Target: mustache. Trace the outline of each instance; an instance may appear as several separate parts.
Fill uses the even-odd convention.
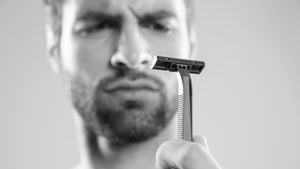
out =
[[[119,72],[112,76],[108,77],[105,78],[99,81],[97,87],[96,85],[96,90],[102,90],[102,91],[108,88],[109,88],[110,85],[124,82],[125,81],[135,82],[136,81],[145,81],[150,87],[152,83],[152,87],[157,89],[162,90],[164,87],[164,85],[162,81],[158,78],[145,72],[143,72],[135,70],[128,70],[126,71]]]

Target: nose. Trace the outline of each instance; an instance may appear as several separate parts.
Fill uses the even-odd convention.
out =
[[[130,28],[126,28],[120,32],[120,35],[118,41],[117,47],[115,51],[111,57],[111,64],[114,68],[119,69],[135,69],[139,70],[144,69],[151,66],[150,65],[150,64],[153,58],[147,51],[147,46],[145,41],[137,29],[132,27]]]

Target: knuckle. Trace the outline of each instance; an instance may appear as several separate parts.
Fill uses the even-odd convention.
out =
[[[189,143],[191,144],[187,144],[182,148],[180,162],[182,166],[187,166],[191,164],[192,163],[197,163],[201,158],[205,157],[206,151],[206,149],[202,146],[198,144],[194,143]]]
[[[189,168],[188,166],[192,164],[198,164],[201,159],[203,159],[207,158],[207,153],[208,153],[206,149],[203,145],[196,143],[179,140],[172,140],[170,141],[166,141],[163,143],[161,145],[158,149],[156,153],[156,158],[158,163],[163,163],[166,159],[169,163],[171,161],[179,166],[182,166],[182,168]]]
[[[170,148],[171,150],[172,144],[173,146],[173,141],[166,141],[162,143],[159,147],[156,152],[156,157],[160,158],[161,157],[165,155],[168,151]]]
[[[168,141],[164,141],[161,145],[160,147],[165,148],[170,147],[173,143],[175,141],[171,140],[166,140]]]
[[[195,143],[189,143],[191,144],[186,144],[184,148],[184,155],[195,155],[200,154],[204,152],[204,148],[200,145]]]

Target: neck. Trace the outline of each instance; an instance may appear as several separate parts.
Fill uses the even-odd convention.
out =
[[[171,121],[167,127],[156,136],[148,140],[142,142],[121,146],[115,146],[109,142],[106,138],[93,135],[87,131],[81,118],[76,113],[75,116],[77,116],[75,120],[77,124],[78,128],[78,135],[79,147],[81,162],[82,168],[87,169],[141,169],[139,168],[148,169],[155,169],[155,157],[156,151],[163,141],[176,138],[176,125],[175,118]]]

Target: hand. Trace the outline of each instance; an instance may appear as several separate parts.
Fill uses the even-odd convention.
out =
[[[162,144],[157,151],[156,156],[156,169],[221,169],[220,165],[216,161],[210,153],[208,149],[207,143],[205,138],[200,136],[194,136],[194,142],[192,142],[181,140],[177,140],[167,141]]]

